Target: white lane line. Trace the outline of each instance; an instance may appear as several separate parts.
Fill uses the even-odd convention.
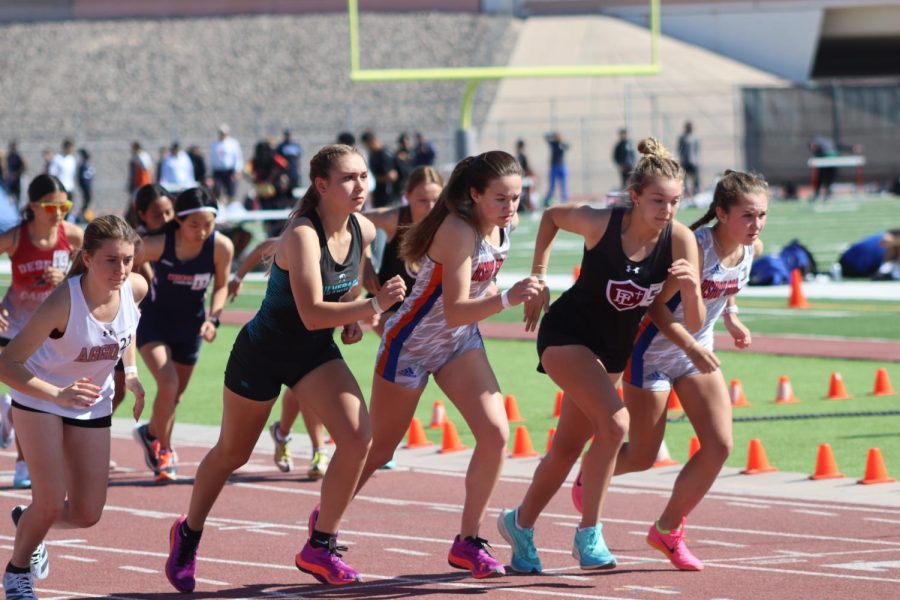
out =
[[[756,503],[741,501],[730,501],[725,503],[730,506],[746,508],[763,509],[768,509],[772,507],[768,504],[764,504]]]
[[[623,590],[637,592],[643,592],[670,595],[679,595],[682,593],[668,586],[653,587],[649,586],[628,585],[620,587],[616,587],[616,591]]]
[[[268,529],[260,528],[250,528],[246,531],[267,535],[274,536],[287,536],[288,534],[284,532],[277,531],[273,531]],[[342,543],[346,543],[346,542],[342,540]]]
[[[65,598],[81,597],[82,598],[98,598],[97,594],[93,593],[85,593],[52,589],[40,587],[38,587],[34,590],[41,593],[42,595],[46,593],[54,594],[58,594]],[[103,595],[104,600],[140,600],[136,598],[123,596]]]
[[[731,548],[744,548],[748,545],[739,543],[725,542],[716,540],[700,539],[695,540],[698,544],[707,545],[726,547]]]
[[[804,509],[792,509],[791,512],[796,513],[812,515],[817,516],[834,517],[838,516],[836,513],[823,511]]]
[[[865,517],[864,520],[873,522],[891,524],[896,525],[900,525],[900,520],[891,519],[887,519],[874,517]]]
[[[119,569],[133,572],[148,574],[158,574],[159,570],[154,569],[150,569],[142,567],[129,565],[119,565],[118,567]]]
[[[212,579],[204,578],[200,578],[199,577],[195,578],[195,582],[201,583],[218,586],[230,586],[231,584],[221,581]]]
[[[399,548],[384,548],[384,551],[389,552],[407,555],[421,557],[426,557],[431,555],[426,552],[422,552],[418,551]]]
[[[54,555],[54,558],[58,557],[59,558],[65,559],[78,562],[84,562],[89,563],[98,562],[97,559],[90,558],[77,556],[73,555],[67,555]]]

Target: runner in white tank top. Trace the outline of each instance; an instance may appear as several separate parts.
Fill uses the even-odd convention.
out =
[[[712,228],[702,227],[694,231],[702,254],[703,266],[701,291],[706,310],[706,319],[701,329],[693,334],[694,339],[705,349],[713,351],[714,325],[726,308],[727,303],[747,284],[754,256],[754,244],[743,245],[743,255],[737,265],[727,266],[722,264],[716,252]],[[625,376],[625,380],[634,386],[653,391],[668,391],[674,382],[681,378],[699,374],[700,370],[694,364],[670,339],[663,335],[649,317],[645,317],[638,333]],[[680,295],[676,294],[667,304],[677,321],[683,324],[683,308],[680,302]]]
[[[648,327],[658,328],[663,335],[656,335],[645,350],[639,334],[631,365],[625,376],[624,395],[630,418],[629,441],[618,454],[615,475],[647,469],[654,463],[664,436],[666,408],[669,389],[672,384],[699,438],[701,447],[680,472],[668,503],[657,522],[650,526],[646,542],[668,557],[674,566],[682,570],[701,570],[704,564],[687,549],[684,540],[684,524],[687,516],[703,498],[720,471],[732,447],[731,404],[728,390],[712,347],[713,326],[719,315],[724,313],[724,323],[737,348],[748,348],[751,342],[750,331],[738,320],[734,296],[746,282],[751,261],[763,251],[759,237],[765,225],[768,208],[767,183],[758,175],[727,170],[716,186],[712,202],[706,214],[692,226],[703,254],[704,263],[701,289],[708,316],[701,328],[692,335],[682,323],[681,310],[673,308],[674,315],[662,306],[651,307],[649,314],[654,320]],[[715,226],[699,228],[715,219]],[[672,295],[664,289],[663,298]]]
[[[8,598],[33,598],[33,577],[42,579],[48,576],[49,559],[42,541],[52,526],[69,528],[90,527],[99,520],[105,501],[108,478],[114,365],[121,357],[125,366],[126,386],[136,397],[134,416],[137,420],[143,407],[144,392],[137,375],[133,340],[139,316],[136,304],[146,295],[147,281],[131,272],[138,235],[118,216],[110,215],[97,218],[86,227],[83,249],[76,258],[68,282],[56,288],[0,356],[0,379],[14,390],[13,412],[16,428],[33,480],[32,512],[24,505],[13,510],[13,519],[17,526],[13,554],[4,574],[4,588]]]
[[[461,523],[447,557],[451,566],[470,571],[475,579],[505,574],[504,565],[490,555],[486,541],[478,534],[486,509],[502,467],[508,435],[508,425],[499,386],[487,359],[477,322],[535,296],[540,289],[536,277],[527,277],[499,295],[488,291],[508,252],[510,232],[514,227],[521,186],[521,168],[512,156],[499,150],[464,159],[455,168],[435,207],[424,219],[406,232],[401,253],[403,261],[421,265],[412,291],[396,314],[387,321],[377,362],[370,403],[373,437],[358,490],[375,470],[388,461],[405,434],[430,374],[462,415],[475,437],[476,450],[472,457]]]

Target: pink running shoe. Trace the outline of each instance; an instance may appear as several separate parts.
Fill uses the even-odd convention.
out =
[[[686,518],[683,518],[680,527],[671,531],[667,534],[660,533],[656,523],[652,524],[646,538],[648,545],[660,551],[670,560],[672,564],[680,570],[691,571],[699,571],[703,569],[703,563],[687,549],[684,538],[684,529]]]
[[[180,593],[191,593],[195,589],[196,554],[200,538],[190,539],[182,535],[182,525],[186,520],[186,515],[181,515],[170,528],[170,552],[165,567],[165,573],[168,580]]]
[[[573,505],[579,514],[583,513],[583,488],[582,477],[583,471],[579,470],[578,474],[573,484],[571,494]]]
[[[332,536],[329,541],[329,548],[313,547],[309,540],[295,558],[295,566],[300,570],[311,575],[320,582],[332,585],[345,585],[360,582],[361,580],[358,572],[343,561],[339,551],[346,551],[347,547],[337,546],[336,537]]]
[[[504,565],[492,557],[486,548],[491,548],[486,539],[470,536],[463,539],[457,535],[448,555],[448,562],[451,567],[464,570],[469,570],[476,579],[506,575]]]
[[[309,516],[308,523],[308,532],[309,538],[312,538],[316,523],[319,515],[320,509],[320,505],[317,504],[312,511]]]

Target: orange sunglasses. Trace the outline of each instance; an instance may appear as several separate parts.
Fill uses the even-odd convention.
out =
[[[72,201],[66,201],[62,203],[50,202],[40,202],[39,205],[47,214],[52,215],[56,214],[58,212],[65,215],[72,209],[73,205]]]

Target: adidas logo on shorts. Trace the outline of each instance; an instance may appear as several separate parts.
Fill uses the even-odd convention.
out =
[[[656,381],[663,380],[667,379],[666,375],[663,373],[659,371],[654,371],[647,376],[647,379]]]
[[[416,376],[416,372],[411,367],[407,367],[399,371],[399,375],[405,377],[414,377]]]

